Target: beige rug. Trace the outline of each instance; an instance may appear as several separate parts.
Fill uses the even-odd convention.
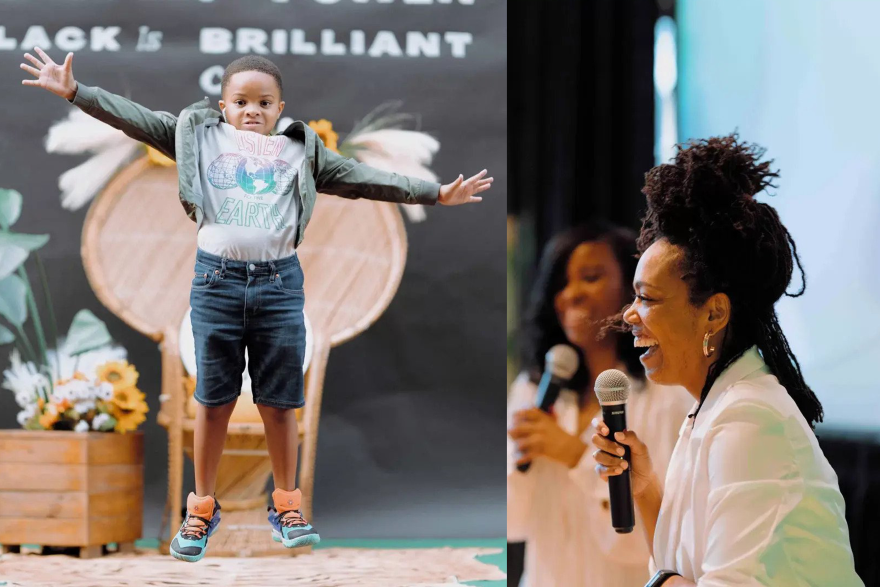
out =
[[[503,580],[507,576],[497,567],[476,560],[475,556],[500,553],[501,549],[483,548],[374,549],[334,548],[316,550],[311,554],[294,557],[227,558],[206,558],[197,563],[185,563],[149,550],[138,549],[138,554],[114,554],[85,561],[67,555],[7,554],[0,556],[0,587],[151,587],[155,586],[272,587],[279,585],[303,585],[314,587],[441,587],[481,580]]]

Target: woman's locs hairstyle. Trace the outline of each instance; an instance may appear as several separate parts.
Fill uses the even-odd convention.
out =
[[[689,288],[690,303],[701,306],[713,293],[724,292],[731,300],[731,319],[702,391],[700,406],[720,373],[753,345],[757,345],[766,363],[794,400],[811,427],[824,418],[821,404],[804,380],[800,367],[779,325],[774,305],[784,295],[796,298],[805,292],[806,280],[794,240],[773,207],[755,199],[755,195],[774,185],[779,173],[770,169],[772,161],[762,161],[765,149],[743,141],[734,133],[727,136],[696,140],[680,145],[673,161],[653,168],[647,172],[643,192],[647,198],[647,208],[638,242],[639,251],[644,252],[653,242],[664,238],[683,249],[681,269]],[[796,265],[801,273],[802,285],[794,294],[787,292]]]

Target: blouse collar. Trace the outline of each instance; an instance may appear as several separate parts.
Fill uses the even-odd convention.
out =
[[[722,396],[725,391],[738,382],[750,377],[757,372],[770,373],[769,369],[759,352],[757,346],[752,346],[722,372],[717,378],[710,389],[697,417],[709,414]]]

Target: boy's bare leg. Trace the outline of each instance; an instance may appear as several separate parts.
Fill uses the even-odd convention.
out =
[[[273,472],[275,487],[287,491],[293,491],[296,486],[296,477],[298,441],[298,425],[294,409],[284,409],[258,404],[258,409],[263,420]]]
[[[227,434],[228,423],[236,403],[237,399],[228,404],[218,407],[207,407],[197,403],[194,437],[194,463],[196,490],[196,496],[214,496],[217,473]]]

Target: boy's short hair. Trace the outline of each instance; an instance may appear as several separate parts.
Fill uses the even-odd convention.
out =
[[[225,69],[221,83],[221,96],[225,93],[226,87],[231,76],[237,73],[247,71],[256,71],[265,73],[274,77],[277,83],[279,91],[279,98],[283,98],[283,88],[281,74],[279,69],[273,62],[266,58],[258,55],[246,55],[231,62]]]

